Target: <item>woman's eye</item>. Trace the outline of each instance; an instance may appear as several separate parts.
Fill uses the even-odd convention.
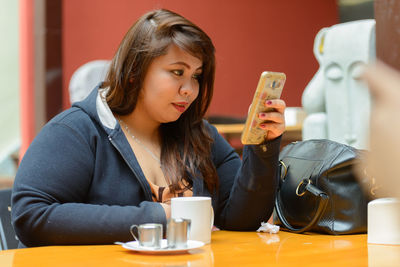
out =
[[[172,73],[176,75],[177,76],[182,76],[184,72],[183,70],[172,70]]]
[[[201,74],[194,74],[193,77],[195,80],[200,81],[202,76]]]

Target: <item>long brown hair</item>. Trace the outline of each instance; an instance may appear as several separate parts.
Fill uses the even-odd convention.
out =
[[[141,17],[128,31],[122,41],[111,63],[106,79],[102,87],[109,87],[106,99],[111,110],[115,113],[121,115],[128,115],[135,109],[147,70],[154,59],[166,53],[170,45],[176,45],[192,55],[202,60],[202,74],[199,80],[199,95],[191,105],[180,117],[177,121],[161,124],[160,129],[162,146],[161,151],[161,157],[162,169],[173,190],[180,188],[178,184],[182,179],[191,187],[193,183],[192,178],[198,176],[198,170],[203,177],[207,189],[211,192],[218,189],[218,179],[216,170],[211,158],[211,146],[212,140],[202,120],[210,104],[213,92],[215,72],[215,49],[210,38],[201,29],[185,18],[169,10],[162,9],[149,12]]]

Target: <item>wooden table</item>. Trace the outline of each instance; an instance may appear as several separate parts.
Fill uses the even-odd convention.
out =
[[[236,123],[238,124],[213,124],[221,135],[230,143],[233,148],[235,148],[238,153],[241,154],[241,150],[243,146],[240,141],[240,137],[244,127],[244,124]],[[302,124],[295,125],[286,125],[285,131],[282,136],[281,148],[292,142],[302,140]]]
[[[0,266],[4,267],[37,266],[43,267],[48,266],[111,266],[115,267],[124,266],[222,266],[226,267],[235,266],[333,266],[337,267],[358,266],[400,266],[400,246],[391,246],[367,244],[367,235],[354,235],[334,236],[314,234],[294,234],[282,231],[277,234],[246,232],[215,231],[212,235],[212,243],[203,247],[192,250],[185,254],[173,255],[145,255],[127,250],[118,245],[86,246],[54,246],[0,251]]]
[[[244,124],[238,123],[236,124],[213,124],[217,129],[220,133],[225,134],[236,134],[240,135],[242,133],[244,126]],[[287,125],[285,131],[288,132],[297,132],[302,130],[302,125],[300,124],[298,125]]]

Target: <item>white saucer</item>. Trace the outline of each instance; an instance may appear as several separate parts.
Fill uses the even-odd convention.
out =
[[[161,247],[163,248],[151,248],[139,246],[139,245],[138,241],[133,241],[121,244],[126,249],[142,253],[151,254],[167,254],[180,253],[185,252],[189,250],[198,248],[204,246],[204,243],[200,241],[192,240],[188,240],[187,243],[187,247],[185,248],[164,248],[162,247],[167,247],[167,241],[168,240],[165,239],[161,240]]]

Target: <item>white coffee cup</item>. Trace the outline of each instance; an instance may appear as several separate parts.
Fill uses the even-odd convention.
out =
[[[400,203],[399,199],[393,198],[381,198],[372,201],[368,203],[368,243],[377,244],[381,244],[400,245]]]
[[[171,199],[171,218],[179,219],[177,218],[187,219],[191,220],[191,225],[189,233],[189,239],[194,240],[201,241],[207,244],[211,242],[211,232],[213,224],[214,219],[214,215],[211,203],[211,197],[178,197]]]

